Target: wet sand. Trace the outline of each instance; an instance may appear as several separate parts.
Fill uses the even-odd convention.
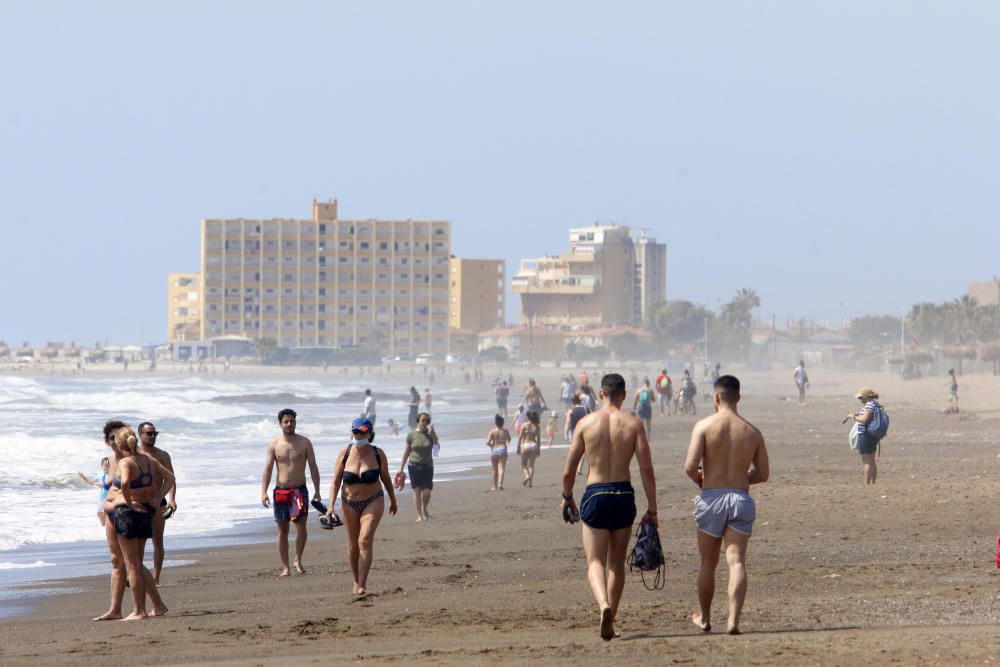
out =
[[[279,579],[274,543],[197,553],[198,564],[165,570],[161,591],[171,610],[167,617],[134,623],[92,623],[89,619],[107,608],[107,577],[72,581],[85,591],[45,600],[37,613],[0,622],[0,664],[83,664],[105,659],[115,664],[271,664],[280,658],[313,665],[348,662],[469,664],[495,661],[598,664],[631,659],[663,664],[982,664],[1000,659],[996,627],[1000,617],[996,555],[1000,412],[1000,379],[985,375],[960,377],[963,414],[940,417],[947,393],[944,377],[912,381],[810,369],[815,384],[806,407],[797,407],[789,370],[744,375],[743,414],[763,431],[771,454],[772,480],[752,490],[759,509],[748,560],[749,590],[740,637],[701,633],[689,621],[697,606],[695,583],[697,563],[691,501],[697,490],[680,469],[694,417],[654,418],[652,443],[657,475],[662,537],[667,556],[666,585],[662,591],[645,591],[638,573],[630,573],[618,622],[620,640],[600,641],[598,611],[586,583],[579,528],[563,524],[559,512],[560,477],[566,449],[543,449],[533,490],[520,487],[520,464],[511,456],[505,492],[490,492],[488,479],[438,484],[431,503],[432,522],[417,525],[410,496],[401,497],[399,516],[385,517],[377,533],[369,599],[353,600],[343,532],[320,531],[313,514],[305,560],[309,574]],[[858,405],[851,395],[863,383],[877,387],[892,418],[892,430],[882,446],[877,486],[864,487],[859,457],[849,450],[843,416]],[[715,628],[724,628],[726,573],[720,565],[713,616]],[[536,372],[549,398],[558,369]]]

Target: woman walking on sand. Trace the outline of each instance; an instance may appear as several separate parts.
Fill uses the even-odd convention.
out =
[[[390,502],[389,514],[394,516],[398,510],[392,484],[389,475],[389,467],[385,453],[373,445],[375,432],[370,421],[362,417],[354,420],[351,426],[352,437],[350,443],[338,456],[329,495],[331,502],[326,515],[331,522],[335,522],[333,506],[337,493],[341,494],[343,521],[347,532],[349,559],[353,577],[353,595],[358,596],[367,596],[367,580],[373,559],[373,544],[375,532],[385,511],[385,492],[389,494]]]
[[[504,418],[498,413],[495,417],[495,426],[489,433],[486,443],[490,448],[491,452],[492,478],[492,491],[503,490],[503,483],[505,475],[505,468],[508,457],[507,449],[512,437],[508,430],[504,428]]]
[[[877,464],[875,454],[879,441],[866,432],[866,428],[873,420],[877,411],[882,409],[877,400],[879,396],[877,392],[870,388],[864,387],[855,394],[856,398],[862,402],[863,406],[859,413],[849,413],[847,419],[853,419],[858,425],[857,430],[858,450],[863,462],[864,476],[866,485],[876,483],[877,477]]]
[[[524,477],[522,485],[531,488],[533,484],[533,479],[536,460],[540,454],[540,438],[539,413],[532,411],[528,411],[526,420],[520,430],[517,452],[521,456],[522,470]]]
[[[154,606],[152,616],[161,616],[168,610],[160,598],[153,578],[143,564],[144,551],[147,540],[152,538],[152,522],[154,513],[160,502],[173,485],[174,474],[154,458],[139,451],[137,435],[129,426],[117,429],[114,436],[118,462],[117,466],[118,492],[113,495],[110,490],[105,504],[105,508],[113,508],[113,521],[118,542],[124,561],[133,600],[133,612],[123,620],[137,620],[147,618],[144,596],[148,593]]]
[[[404,469],[408,471],[417,515],[417,522],[425,521],[431,518],[427,511],[433,488],[434,467],[433,462],[433,449],[438,444],[436,434],[430,426],[431,418],[427,412],[419,413],[417,427],[407,435],[406,441],[399,470],[399,474],[403,473]]]

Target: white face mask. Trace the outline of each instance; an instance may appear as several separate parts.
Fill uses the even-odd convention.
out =
[[[370,444],[368,439],[358,440],[352,433],[352,437],[349,444],[356,446],[364,446]]]

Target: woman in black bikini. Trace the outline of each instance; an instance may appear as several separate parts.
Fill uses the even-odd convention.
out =
[[[146,541],[152,537],[152,517],[163,496],[172,486],[174,475],[152,457],[138,451],[138,440],[133,430],[126,426],[117,430],[114,436],[117,455],[117,474],[112,486],[119,491],[113,494],[110,490],[104,507],[114,510],[112,516],[118,542],[125,564],[134,605],[133,612],[122,620],[137,620],[146,618],[145,596],[148,592],[153,605],[152,616],[160,616],[166,613],[167,609],[159,595],[152,576],[143,564],[143,559]],[[171,483],[163,487],[163,480]]]
[[[390,501],[389,514],[396,515],[397,505],[391,480],[389,476],[387,459],[385,453],[371,444],[374,439],[374,431],[371,422],[364,418],[357,418],[352,424],[352,442],[339,454],[330,491],[331,506],[326,515],[333,518],[333,500],[341,490],[343,519],[347,532],[350,563],[354,580],[353,594],[359,596],[366,595],[367,578],[373,559],[373,542],[374,534],[385,510],[384,495],[388,493]]]

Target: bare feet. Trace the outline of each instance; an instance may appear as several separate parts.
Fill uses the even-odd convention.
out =
[[[500,490],[504,490],[504,488],[502,485],[497,488]]]
[[[608,641],[616,637],[617,636],[614,629],[614,624],[612,615],[612,611],[610,607],[605,607],[601,613],[600,635],[603,640]]]
[[[159,617],[163,616],[168,612],[168,608],[165,604],[161,604],[161,606],[154,609],[150,615],[154,617]]]
[[[706,633],[711,631],[711,626],[710,622],[703,621],[702,616],[700,612],[692,613],[691,619],[693,624]]]
[[[92,619],[92,621],[120,620],[122,617],[120,611],[109,611],[108,612]]]
[[[737,625],[728,625],[727,628],[726,633],[730,635],[740,635],[741,633]]]
[[[280,572],[279,577],[288,577],[290,573],[288,568],[284,567]]]
[[[121,621],[125,622],[127,621],[144,620],[148,617],[145,611],[141,612],[134,612],[128,616],[121,619]]]
[[[423,518],[419,516],[418,516],[415,521],[418,522],[422,522],[423,520]]]
[[[295,561],[294,561],[293,565],[295,569],[298,574],[304,574],[307,572],[298,560],[297,560]]]

